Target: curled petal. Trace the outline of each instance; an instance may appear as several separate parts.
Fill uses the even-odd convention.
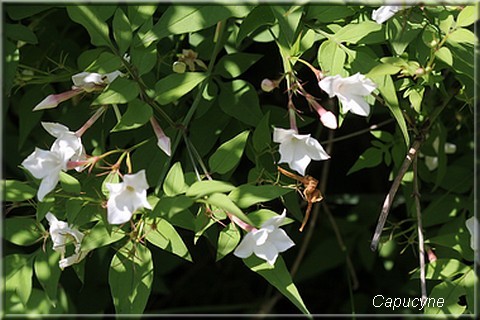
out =
[[[295,244],[283,229],[276,229],[275,232],[270,233],[270,237],[272,242],[275,246],[278,251],[279,252],[283,252],[295,245]]]
[[[53,190],[56,186],[59,180],[59,172],[57,173],[53,173],[49,175],[42,179],[39,189],[37,193],[37,197],[40,202],[42,202],[45,196]]]
[[[337,129],[337,120],[335,116],[332,112],[329,111],[325,113],[319,118],[324,126],[333,130],[336,129]]]
[[[275,264],[276,260],[278,257],[278,251],[273,243],[269,242],[267,242],[260,246],[256,246],[254,249],[254,252],[256,256],[267,261],[267,263],[268,263],[273,266]]]

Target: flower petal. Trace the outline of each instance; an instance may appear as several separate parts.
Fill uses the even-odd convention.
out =
[[[118,203],[117,198],[115,195],[114,197],[110,197],[108,201],[107,202],[107,219],[110,224],[122,224],[130,220],[133,214],[134,213],[129,210],[129,208],[121,203]]]
[[[290,141],[292,138],[293,134],[294,134],[298,133],[294,130],[292,129],[288,129],[276,128],[275,126],[273,134],[273,141],[277,143],[281,143],[285,141]]]
[[[126,174],[123,179],[126,186],[129,186],[134,188],[137,192],[141,190],[145,190],[149,188],[146,178],[146,174],[144,169],[143,169],[138,172],[134,174]]]
[[[42,202],[45,196],[53,190],[56,186],[59,180],[59,178],[60,170],[57,172],[53,172],[47,176],[43,178],[40,184],[40,186],[37,192],[37,197],[40,202]]]
[[[266,243],[260,246],[258,246],[254,247],[254,252],[256,256],[267,261],[269,264],[273,266],[278,256],[278,251],[275,246],[271,243],[270,242],[266,242]]]
[[[234,255],[240,258],[246,258],[250,256],[253,252],[253,248],[256,246],[255,241],[253,234],[250,232],[244,236],[242,240],[237,247],[234,252]]]
[[[283,252],[295,245],[295,244],[283,229],[277,228],[274,232],[270,233],[269,241],[275,246],[278,251],[279,252]]]

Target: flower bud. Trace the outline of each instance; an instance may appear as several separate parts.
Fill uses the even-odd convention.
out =
[[[337,120],[335,116],[332,112],[328,111],[319,117],[322,123],[324,126],[333,130],[335,130],[337,127]]]
[[[261,89],[265,92],[270,92],[274,90],[278,85],[275,81],[273,81],[267,78],[266,78],[262,80],[261,85]]]
[[[182,62],[177,61],[175,62],[174,62],[172,66],[173,72],[178,73],[184,73],[186,70],[186,64]]]

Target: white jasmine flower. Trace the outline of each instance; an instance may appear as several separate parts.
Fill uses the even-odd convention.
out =
[[[152,209],[146,198],[146,191],[149,187],[146,179],[145,170],[142,170],[135,174],[128,174],[124,175],[123,182],[119,183],[107,183],[106,186],[109,191],[109,198],[107,204],[107,216],[109,224],[121,224],[129,221],[136,210],[143,208]]]
[[[333,130],[335,130],[337,127],[337,122],[336,117],[331,111],[327,111],[320,116],[320,119],[322,123],[324,126]]]
[[[60,171],[66,171],[67,159],[65,159],[64,155],[60,153],[35,148],[35,151],[31,154],[22,162],[22,166],[26,168],[35,178],[42,180],[38,191],[37,192],[37,199],[42,202],[44,197],[55,188],[59,180]]]
[[[403,6],[395,5],[388,5],[386,6],[382,6],[372,12],[372,19],[376,21],[379,25],[383,23],[395,15],[398,11],[402,10]]]
[[[274,128],[273,141],[277,143],[280,143],[279,150],[281,157],[279,163],[287,163],[291,169],[296,171],[302,175],[305,175],[306,168],[312,160],[328,160],[330,157],[317,140],[311,137],[310,134],[304,135],[298,134],[297,130],[289,129]]]
[[[328,93],[329,97],[331,98],[335,96],[341,101],[343,113],[350,111],[361,116],[367,116],[370,112],[370,107],[363,97],[368,96],[376,87],[375,83],[360,73],[357,73],[352,76],[344,78],[339,75],[325,77],[318,83],[321,89]]]
[[[81,138],[73,132],[69,130],[69,128],[63,125],[58,123],[42,122],[41,124],[48,133],[56,138],[57,138],[52,145],[51,151],[64,154],[68,161],[73,161],[78,162],[86,160],[86,153],[81,141]],[[81,171],[84,167],[76,167],[76,171]]]
[[[279,228],[279,227],[283,222],[286,216],[286,210],[284,210],[282,215],[274,217],[263,223],[260,229],[254,229],[246,234],[235,250],[234,255],[240,258],[246,258],[254,253],[258,257],[267,261],[270,265],[274,265],[279,253],[286,251],[295,244],[286,233],[284,230]]]
[[[87,252],[81,252],[81,243],[83,239],[84,235],[83,233],[74,228],[71,228],[67,223],[63,221],[59,221],[52,213],[48,212],[46,216],[50,226],[49,230],[50,236],[53,242],[53,250],[61,254],[61,259],[59,262],[59,266],[62,270],[67,267],[79,262],[86,256]],[[65,259],[66,247],[69,243],[73,243],[75,247],[75,253]]]
[[[466,226],[469,232],[471,237],[470,240],[470,245],[473,251],[474,249],[475,251],[475,229],[479,230],[479,225],[478,220],[474,217],[476,216],[473,216],[471,217],[465,221]]]
[[[104,74],[86,72],[82,72],[74,75],[71,77],[73,83],[72,90],[59,94],[53,94],[48,96],[38,104],[34,107],[33,111],[35,111],[54,108],[58,106],[58,104],[71,98],[83,92],[91,92],[96,90],[101,89],[108,84],[112,82],[119,76],[123,76],[124,74],[117,70],[110,73]]]

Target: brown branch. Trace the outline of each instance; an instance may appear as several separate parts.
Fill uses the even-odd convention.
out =
[[[418,178],[417,161],[416,157],[413,162],[414,182],[413,190],[415,202],[415,206],[417,219],[417,225],[418,243],[419,253],[420,275],[421,290],[422,296],[422,301],[427,299],[426,281],[425,274],[425,255],[424,240],[422,222],[420,201],[419,184]]]
[[[413,143],[407,154],[393,183],[385,199],[383,204],[381,213],[379,217],[375,231],[370,247],[372,251],[377,250],[380,237],[383,229],[394,198],[397,192],[402,180],[414,158],[415,158],[420,147],[422,143],[422,140],[418,139],[413,142]]]

